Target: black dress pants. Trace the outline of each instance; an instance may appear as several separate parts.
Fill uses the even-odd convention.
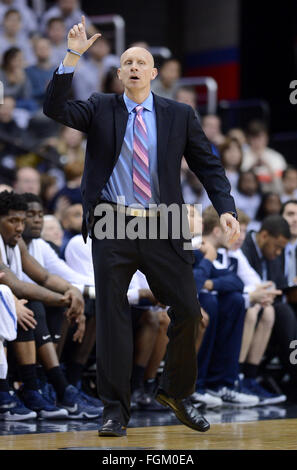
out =
[[[128,424],[130,417],[130,384],[133,362],[133,338],[131,317],[127,297],[127,291],[133,274],[139,269],[146,275],[150,288],[157,299],[162,303],[171,307],[167,310],[171,320],[167,333],[169,338],[165,361],[165,365],[160,386],[172,397],[185,398],[194,392],[197,373],[197,363],[195,349],[195,341],[198,324],[202,318],[191,264],[184,261],[175,251],[169,239],[98,239],[92,234],[92,252],[96,290],[96,334],[97,376],[98,394],[104,405],[103,419],[117,419],[124,425]],[[126,216],[126,221],[132,218]]]

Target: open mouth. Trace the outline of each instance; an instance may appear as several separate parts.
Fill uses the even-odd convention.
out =
[[[139,77],[135,76],[130,76],[130,79],[134,81],[140,80],[139,79]]]

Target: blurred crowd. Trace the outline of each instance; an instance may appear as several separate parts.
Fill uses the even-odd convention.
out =
[[[1,0],[0,5],[0,79],[4,86],[4,100],[0,107],[0,314],[7,316],[7,336],[0,332],[0,344],[5,340],[0,356],[8,358],[8,368],[0,369],[0,419],[15,420],[46,418],[90,419],[99,416],[103,407],[96,393],[95,379],[88,380],[95,363],[95,291],[89,239],[85,246],[81,235],[82,207],[80,184],[84,166],[86,136],[77,130],[58,125],[43,114],[42,107],[46,86],[65,55],[67,31],[82,18],[78,0],[57,0],[39,18],[25,0]],[[291,294],[297,279],[296,265],[297,225],[297,168],[287,165],[286,157],[269,147],[269,129],[264,121],[252,120],[245,129],[233,128],[223,134],[220,116],[201,113],[196,87],[179,86],[183,65],[173,57],[161,62],[157,79],[152,82],[152,90],[158,95],[190,105],[194,110],[211,145],[213,157],[222,161],[238,211],[241,230],[240,240],[231,247],[227,244],[217,216],[203,187],[182,159],[181,182],[184,200],[187,204],[195,258],[194,274],[204,318],[197,332],[198,377],[196,391],[191,398],[194,405],[215,408],[223,406],[247,407],[273,405],[297,399],[297,370],[290,358],[292,341],[297,339],[296,304]],[[163,407],[153,400],[168,341],[166,333],[169,323],[166,306],[160,304],[151,291],[144,275],[138,270],[131,281],[128,293],[134,330],[134,367],[131,381],[132,393],[131,408],[154,411]],[[112,51],[112,45],[104,36],[94,44],[79,62],[74,76],[70,98],[85,100],[94,92],[123,93],[123,87],[116,74],[120,59]],[[87,31],[91,36],[97,29],[86,16]],[[277,365],[273,374],[269,367],[272,363]],[[147,43],[134,43],[148,48]],[[195,204],[200,204],[198,213]]]

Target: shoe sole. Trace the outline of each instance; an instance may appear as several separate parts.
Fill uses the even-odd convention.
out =
[[[259,402],[257,403],[248,403],[250,404],[244,403],[246,404],[239,403],[235,403],[223,402],[223,407],[241,408],[249,408],[259,406]]]
[[[185,422],[181,416],[179,416],[179,414],[178,410],[174,409],[174,407],[170,404],[164,400],[159,396],[155,396],[157,397],[155,398],[158,402],[164,406],[169,407],[175,414],[179,421],[183,423],[184,425],[193,429],[196,431],[201,432],[205,432],[209,430],[210,426],[210,424],[206,425],[205,427],[201,429],[197,429],[197,427],[193,426],[188,423]]]
[[[0,422],[1,420],[6,421],[23,421],[37,418],[37,414],[34,412],[31,413],[27,415],[11,415],[1,414],[0,417]]]
[[[98,431],[98,435],[101,437],[124,437],[128,434],[126,432],[122,433],[120,433],[109,431]]]
[[[38,412],[38,418],[47,419],[53,419],[57,420],[62,419],[67,419],[68,417],[68,412],[64,413],[59,412],[55,412],[51,413],[52,412],[40,411],[42,412]]]
[[[256,406],[263,406],[275,404],[279,404],[284,402],[288,399],[286,398],[274,398],[270,399],[269,399],[258,402],[260,403]]]
[[[69,419],[74,419],[72,420],[81,419],[95,419],[99,417],[100,415],[98,414],[94,415],[90,415],[84,412],[77,415],[72,415],[70,414],[64,418]]]

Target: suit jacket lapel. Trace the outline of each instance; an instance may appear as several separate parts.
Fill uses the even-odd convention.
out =
[[[123,141],[125,134],[129,114],[125,105],[125,103],[122,95],[116,97],[114,109],[115,129],[115,140],[116,144],[115,159],[115,163],[119,156],[122,147]]]
[[[156,116],[157,132],[157,148],[158,170],[159,179],[161,196],[161,200],[165,200],[162,196],[162,187],[164,186],[161,181],[160,181],[165,173],[164,165],[167,155],[166,151],[167,149],[168,142],[171,124],[172,118],[172,114],[171,109],[167,102],[162,98],[154,94],[153,93]]]

